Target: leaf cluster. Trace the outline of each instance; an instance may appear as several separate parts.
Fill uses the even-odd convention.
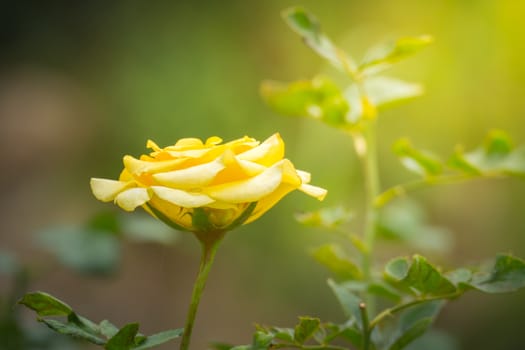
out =
[[[317,76],[312,79],[286,83],[267,81],[262,84],[261,92],[268,105],[280,114],[313,118],[348,132],[353,138],[357,153],[362,161],[371,195],[366,226],[362,237],[348,232],[346,226],[353,217],[352,212],[341,206],[296,215],[296,219],[305,225],[319,227],[340,234],[353,245],[351,253],[339,244],[325,244],[312,251],[312,256],[335,276],[327,282],[339,302],[345,316],[343,324],[325,323],[314,317],[302,317],[294,328],[258,327],[251,344],[237,347],[223,345],[220,349],[275,349],[282,348],[338,350],[352,348],[382,350],[403,350],[427,332],[446,302],[472,290],[491,294],[508,293],[525,287],[525,261],[508,254],[500,254],[490,262],[466,268],[443,270],[430,262],[422,255],[395,258],[387,263],[382,272],[371,269],[371,255],[375,236],[410,243],[419,248],[446,251],[450,244],[448,231],[431,225],[420,207],[409,201],[390,202],[401,195],[428,186],[453,183],[480,177],[525,176],[525,146],[516,147],[504,131],[492,130],[481,146],[469,152],[458,146],[446,162],[430,151],[418,149],[407,139],[401,139],[394,146],[394,151],[405,168],[419,176],[418,180],[395,186],[380,194],[373,177],[375,139],[371,134],[378,109],[396,102],[421,95],[422,89],[420,85],[378,75],[396,63],[419,51],[431,42],[432,38],[426,35],[399,39],[370,49],[359,62],[333,43],[322,31],[317,18],[302,8],[295,7],[284,11],[283,16],[288,25],[301,36],[306,45],[349,78],[348,86],[341,88],[326,76]],[[384,308],[376,312],[377,300]]]
[[[297,33],[312,50],[326,60],[349,79],[349,84],[342,89],[327,76],[317,76],[310,80],[304,80],[288,83],[265,81],[261,87],[261,93],[266,102],[277,112],[286,115],[308,117],[320,120],[331,126],[351,131],[362,128],[362,122],[375,118],[376,109],[421,95],[424,89],[418,84],[405,82],[394,78],[377,75],[396,63],[416,53],[433,41],[429,35],[401,38],[372,48],[366,53],[360,62],[356,61],[346,52],[334,44],[331,39],[322,32],[319,22],[312,14],[300,7],[293,7],[283,12],[283,17],[287,24]]]
[[[133,323],[127,324],[120,329],[110,322],[105,320],[97,324],[84,317],[77,314],[69,305],[49,294],[42,292],[33,292],[25,294],[18,302],[36,312],[38,316],[37,320],[41,322],[54,331],[77,339],[81,339],[102,347],[107,350],[143,350],[153,348],[181,336],[184,329],[175,329],[162,332],[149,336],[139,333],[139,323]],[[57,319],[58,316],[63,319]]]

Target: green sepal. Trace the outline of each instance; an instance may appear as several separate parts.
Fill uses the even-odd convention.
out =
[[[176,230],[181,231],[190,231],[190,229],[177,224],[171,220],[165,215],[161,212],[152,206],[147,203],[144,205],[154,214],[156,218],[163,222],[170,227]]]
[[[251,202],[244,210],[230,225],[223,229],[225,231],[230,231],[240,226],[250,217],[257,205],[257,202]]]
[[[207,211],[203,208],[199,207],[193,209],[192,218],[192,231],[201,232],[207,232],[217,230],[214,226],[209,220]]]

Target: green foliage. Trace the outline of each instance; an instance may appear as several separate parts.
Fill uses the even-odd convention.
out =
[[[289,83],[264,82],[261,90],[264,99],[274,110],[284,115],[309,117],[348,132],[353,137],[357,155],[362,159],[368,205],[365,209],[365,225],[362,238],[348,232],[344,226],[352,217],[349,211],[340,206],[296,215],[297,220],[303,224],[341,233],[356,247],[362,263],[358,265],[339,244],[325,244],[313,251],[314,258],[331,271],[337,280],[328,281],[347,319],[344,324],[323,323],[313,318],[302,319],[295,329],[268,327],[259,327],[257,333],[260,341],[238,349],[307,348],[301,343],[311,335],[317,343],[312,349],[348,349],[331,343],[343,340],[360,349],[398,350],[403,349],[455,349],[454,342],[445,337],[422,337],[429,329],[447,300],[459,297],[469,290],[491,293],[508,293],[525,287],[524,261],[509,255],[499,254],[494,261],[477,267],[459,268],[444,272],[421,255],[395,258],[387,263],[381,276],[373,269],[372,256],[375,238],[381,238],[406,243],[420,249],[446,252],[451,246],[449,231],[429,224],[424,211],[412,201],[391,202],[394,198],[427,186],[457,182],[481,176],[490,177],[509,175],[525,176],[525,146],[516,148],[508,135],[498,130],[490,132],[482,146],[470,152],[464,152],[460,146],[446,162],[432,152],[414,147],[408,139],[400,139],[394,146],[394,152],[408,170],[418,175],[420,179],[393,187],[380,194],[375,151],[374,122],[378,109],[423,94],[421,85],[376,75],[400,61],[418,52],[433,41],[429,35],[399,38],[393,42],[372,47],[358,65],[349,54],[339,48],[322,32],[318,20],[304,8],[294,7],[283,12],[284,19],[293,30],[300,35],[308,46],[349,78],[349,84],[341,89],[325,77]],[[381,298],[386,308],[381,311],[375,311],[375,298]]]
[[[158,222],[143,215],[118,215],[113,211],[95,214],[85,225],[56,226],[43,230],[37,233],[38,242],[40,246],[54,255],[61,263],[79,273],[90,275],[106,275],[116,272],[120,259],[120,241],[125,240],[139,242],[150,242],[162,244],[173,244],[177,238],[177,233]]]
[[[329,208],[323,208],[317,211],[297,213],[295,216],[296,220],[304,225],[309,226],[316,227],[320,227],[328,229],[338,229],[342,225],[349,222],[353,217],[352,212],[345,208],[341,206]]]
[[[310,81],[305,80],[291,83],[290,84],[268,81],[263,82],[261,86],[261,94],[270,107],[279,113],[290,116],[306,116],[314,119],[318,119],[332,126],[344,126],[345,122],[345,117],[349,110],[349,106],[343,95],[342,91],[327,77],[318,76]]]
[[[443,302],[437,301],[431,301],[433,302],[424,303],[407,310],[399,316],[399,319],[396,331],[392,336],[392,342],[388,347],[389,350],[397,350],[404,349],[405,347],[424,334],[431,325],[437,316],[443,305]]]
[[[443,253],[448,252],[453,243],[451,234],[447,229],[433,225],[428,222],[428,218],[423,208],[414,201],[408,199],[404,199],[393,202],[379,211],[376,226],[378,237],[391,241],[405,243],[422,250]]]
[[[449,231],[430,225],[424,211],[412,201],[391,201],[407,193],[429,186],[463,181],[478,177],[525,176],[525,146],[516,147],[508,135],[500,130],[492,130],[481,145],[468,153],[458,146],[446,162],[430,151],[418,149],[406,138],[395,143],[393,150],[405,168],[418,176],[416,180],[395,186],[380,193],[375,132],[377,112],[396,103],[419,96],[424,92],[420,84],[377,75],[429,45],[433,39],[427,35],[401,38],[369,49],[361,61],[356,61],[324,34],[318,20],[304,8],[294,7],[283,11],[283,18],[311,49],[346,76],[347,85],[340,87],[331,78],[317,75],[312,79],[287,83],[264,81],[261,87],[262,97],[273,110],[284,115],[311,118],[347,132],[353,139],[357,155],[362,162],[365,181],[365,202],[362,235],[350,234],[346,226],[353,218],[352,212],[342,206],[333,207],[296,215],[297,220],[303,224],[342,234],[354,247],[351,254],[345,250],[343,244],[326,243],[312,251],[312,256],[335,276],[327,281],[345,316],[344,323],[323,322],[317,317],[304,316],[291,328],[257,326],[250,345],[215,344],[214,348],[220,350],[257,350],[286,348],[328,350],[343,350],[347,349],[378,350],[424,349],[457,350],[456,344],[447,337],[429,330],[447,302],[471,291],[495,294],[514,292],[525,287],[525,261],[508,254],[500,254],[492,261],[481,265],[444,270],[419,254],[391,259],[381,271],[376,268],[374,249],[378,238],[406,243],[419,249],[446,252],[450,246]],[[103,214],[92,219],[84,226],[53,229],[40,234],[40,242],[65,264],[79,271],[90,273],[107,273],[114,270],[119,256],[119,239],[127,238],[171,244],[176,236],[157,227],[150,226],[154,221],[124,221],[112,214]],[[69,305],[46,293],[27,293],[19,302],[37,313],[39,321],[55,332],[82,339],[110,350],[139,350],[152,348],[183,335],[183,329],[170,330],[150,336],[139,334],[139,323],[131,323],[119,328],[106,320],[97,324],[77,314]],[[195,208],[192,218],[194,226],[204,231],[214,231],[202,209]],[[0,332],[21,333],[16,323],[2,322]],[[0,271],[13,271],[13,265],[8,257],[0,255]],[[253,202],[232,225],[241,225],[256,206]],[[157,217],[176,230],[185,230],[151,207]],[[196,288],[199,298],[204,284],[200,278]],[[182,343],[191,334],[192,318]],[[206,275],[210,265],[203,259]]]
[[[316,77],[310,81],[306,80],[289,83],[263,82],[261,90],[264,100],[277,112],[285,115],[309,117],[320,120],[331,126],[346,130],[357,130],[362,129],[362,122],[375,117],[377,108],[418,96],[422,94],[422,87],[418,84],[410,83],[388,77],[374,75],[417,52],[433,41],[429,35],[401,38],[394,42],[382,45],[369,50],[359,66],[349,54],[335,45],[322,31],[318,19],[302,7],[294,7],[284,11],[283,16],[287,24],[302,37],[305,43],[313,50],[350,78],[350,82],[348,86],[341,90],[326,77]]]
[[[468,174],[486,176],[497,176],[506,175],[525,176],[525,146],[515,148],[511,139],[506,133],[500,130],[492,130],[487,136],[483,144],[473,151],[465,153],[459,146],[447,165],[461,172]]]
[[[443,170],[443,165],[441,160],[431,153],[427,151],[424,151],[414,148],[408,139],[399,139],[394,146],[394,153],[399,157],[401,162],[407,169],[420,175],[429,177],[441,174]]]
[[[138,333],[139,327],[139,323],[134,323],[128,324],[119,329],[107,320],[105,320],[97,324],[77,314],[70,306],[51,295],[41,292],[26,293],[18,302],[36,312],[38,316],[37,320],[43,323],[53,331],[75,338],[84,340],[103,347],[107,350],[143,350],[152,348],[179,337],[183,333],[183,329],[176,329],[163,332],[150,336],[145,336]],[[56,320],[58,316],[65,317],[64,321]]]
[[[472,151],[468,152],[463,151],[463,147],[457,146],[455,151],[445,163],[431,152],[415,148],[407,139],[400,139],[394,146],[394,151],[408,170],[422,176],[422,179],[394,186],[375,197],[375,205],[380,209],[395,198],[425,187],[460,182],[479,177],[494,178],[509,176],[513,176],[521,178],[525,177],[525,146],[514,147],[512,140],[503,130],[493,130],[488,133],[483,144]]]
[[[301,36],[306,44],[322,57],[326,59],[336,67],[342,70],[355,70],[355,63],[347,54],[334,45],[331,41],[321,30],[319,22],[313,15],[303,8],[299,7],[293,7],[285,10],[282,14],[285,21],[290,27],[293,30]]]
[[[433,42],[433,38],[428,35],[420,35],[422,36],[400,38],[393,42],[379,45],[370,49],[366,54],[359,66],[360,70],[366,75],[376,74],[388,68],[394,64],[418,52]]]
[[[312,253],[315,259],[330,270],[337,278],[344,280],[358,280],[362,278],[362,273],[357,265],[344,251],[339,245],[333,244],[326,244],[315,249]]]

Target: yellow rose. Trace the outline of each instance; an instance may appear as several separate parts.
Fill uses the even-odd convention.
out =
[[[190,138],[181,139],[174,145],[163,148],[148,140],[146,147],[153,151],[148,155],[143,155],[138,159],[128,155],[123,158],[124,168],[118,181],[114,180],[95,178],[91,178],[91,188],[96,198],[105,202],[113,201],[126,211],[131,211],[140,206],[153,216],[176,228],[195,232],[218,231],[227,231],[239,225],[254,221],[273,206],[288,193],[297,189],[320,200],[326,195],[326,190],[309,184],[310,174],[300,170],[296,170],[289,160],[284,158],[284,143],[279,134],[274,134],[262,143],[248,137],[239,139],[223,144],[219,137],[209,137],[204,144],[200,139]]]

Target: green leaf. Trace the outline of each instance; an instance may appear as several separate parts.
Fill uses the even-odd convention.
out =
[[[365,293],[374,295],[389,299],[395,302],[399,302],[401,300],[401,296],[398,290],[397,290],[388,284],[382,281],[373,281],[369,282],[363,281],[357,281],[342,281],[339,285],[357,294],[361,294]]]
[[[341,338],[349,342],[358,348],[362,348],[363,336],[362,331],[355,326],[354,322],[349,322],[343,325],[329,324],[328,323],[325,327],[327,331],[327,335],[324,340],[324,344],[330,343],[336,339]]]
[[[413,147],[411,143],[408,139],[400,139],[393,145],[394,152],[400,159],[403,165],[409,170],[423,176],[433,176],[441,174],[443,170],[443,164],[438,157],[427,151],[419,150]]]
[[[296,213],[295,218],[300,223],[308,226],[317,227],[322,227],[330,229],[335,229],[344,224],[348,223],[353,217],[353,213],[347,209],[342,206],[338,206],[334,207],[328,208],[323,208],[317,211]]]
[[[360,314],[360,310],[359,305],[363,300],[357,296],[342,284],[339,284],[329,278],[328,284],[333,291],[337,298],[343,309],[344,314],[355,322],[360,327],[362,327],[362,322]]]
[[[400,350],[405,348],[409,344],[417,338],[424,334],[429,327],[432,323],[432,319],[426,318],[428,319],[422,319],[417,322],[411,327],[404,332],[388,349],[391,350]]]
[[[495,262],[473,275],[470,285],[478,290],[488,293],[501,293],[512,292],[525,287],[525,262],[518,258],[508,255],[501,254],[496,257]]]
[[[410,343],[425,333],[439,313],[444,305],[444,301],[429,301],[409,308],[399,316],[398,329],[395,339],[390,346],[388,350],[397,350],[405,348]]]
[[[133,348],[135,344],[135,337],[138,333],[139,325],[138,323],[132,323],[126,325],[119,330],[111,339],[109,339],[105,346],[105,350],[129,350]]]
[[[472,271],[466,268],[459,268],[454,270],[446,272],[445,274],[446,278],[450,280],[459,290],[465,290],[469,288],[470,288],[469,282],[471,281],[473,275]]]
[[[100,333],[109,339],[116,335],[119,331],[117,327],[107,320],[104,320],[100,322],[99,327]]]
[[[234,346],[234,345],[229,344],[225,343],[214,342],[210,344],[211,348],[217,350],[230,350],[235,347]]]
[[[254,334],[252,342],[252,349],[255,350],[263,349],[267,349],[271,343],[274,337],[274,335],[269,333],[267,333],[260,331],[258,331],[254,333]]]
[[[104,345],[106,341],[87,331],[78,325],[73,323],[65,323],[52,319],[39,319],[39,321],[43,323],[51,329],[61,334],[67,335],[75,338],[80,339],[99,345]]]
[[[68,316],[73,313],[73,311],[70,306],[49,294],[42,292],[32,292],[24,295],[17,303],[24,305],[29,308],[33,310],[40,316]]]
[[[358,266],[347,256],[339,245],[333,244],[327,244],[317,248],[313,251],[313,255],[316,260],[327,268],[339,278],[343,280],[354,280],[362,278],[362,274]]]
[[[456,288],[454,284],[441,274],[439,270],[428,262],[424,257],[415,254],[411,262],[406,258],[398,258],[391,261],[385,266],[385,274],[388,279],[401,286],[415,290],[425,295],[441,295],[445,296],[456,292]]]
[[[349,107],[338,86],[326,77],[318,76],[310,81],[305,80],[294,82],[288,84],[270,81],[263,82],[261,86],[261,94],[263,98],[270,107],[278,113],[290,116],[295,116],[308,117],[322,121],[329,125],[337,127],[341,127],[345,126],[346,121],[345,117],[349,110]]]
[[[503,175],[525,176],[525,146],[514,148],[512,141],[506,133],[500,130],[492,130],[487,136],[482,146],[470,152],[464,152],[461,147],[457,147],[455,152],[448,162],[449,166],[462,172],[473,175],[482,175],[486,176]]]
[[[420,84],[414,83],[410,83],[397,79],[385,77],[373,77],[365,80],[363,85],[365,93],[369,98],[372,104],[377,107],[384,106],[414,98],[423,95],[423,88]]]
[[[377,46],[368,51],[359,67],[363,75],[370,75],[375,74],[388,68],[393,64],[416,53],[433,42],[433,38],[428,35],[420,35],[422,36],[410,37],[402,37],[393,42]]]
[[[282,12],[282,15],[285,21],[291,28],[293,30],[301,36],[306,44],[313,50],[322,57],[326,59],[337,68],[345,71],[349,70],[354,71],[356,70],[356,65],[350,57],[334,45],[329,38],[322,33],[318,20],[309,12],[303,8],[299,7],[293,7],[287,9]]]
[[[406,350],[460,350],[460,346],[457,340],[449,334],[437,330],[431,329],[424,334],[419,338],[406,347]]]
[[[298,344],[303,344],[314,335],[315,332],[319,329],[320,325],[320,321],[318,318],[306,317],[299,317],[300,323],[295,327],[294,336],[294,341]]]
[[[79,272],[89,274],[108,274],[114,271],[120,258],[120,246],[117,237],[112,233],[108,231],[98,231],[81,227],[69,226],[64,226],[41,231],[38,235],[38,241],[42,246],[57,257],[61,263]]]
[[[183,328],[178,328],[180,329],[167,330],[147,337],[140,345],[133,348],[133,350],[143,350],[152,348],[170,341],[179,337],[183,334]]]
[[[55,331],[76,338],[85,340],[98,345],[104,345],[107,350],[142,350],[152,348],[178,337],[183,333],[183,329],[168,330],[148,337],[138,334],[138,323],[129,324],[120,329],[120,330],[110,322],[105,320],[97,324],[83,317],[76,314],[68,305],[54,297],[46,293],[40,292],[33,292],[25,295],[19,302],[37,312],[38,316],[65,316],[68,322],[63,322],[55,319],[39,318],[38,321],[42,322]],[[106,339],[109,339],[106,344]]]
[[[351,84],[344,90],[343,95],[349,106],[351,107],[349,111],[346,116],[346,122],[351,125],[357,125],[363,118],[365,116],[366,104],[363,96],[358,85],[359,84]]]
[[[277,327],[273,327],[271,330],[275,339],[278,339],[289,342],[293,342],[294,338],[294,329]]]
[[[422,207],[415,201],[406,198],[394,202],[387,206],[382,208],[376,223],[376,228],[379,236],[386,239],[390,240],[406,242],[419,249],[427,251],[444,252],[449,251],[453,244],[452,234],[446,229],[429,224],[427,216]]]

